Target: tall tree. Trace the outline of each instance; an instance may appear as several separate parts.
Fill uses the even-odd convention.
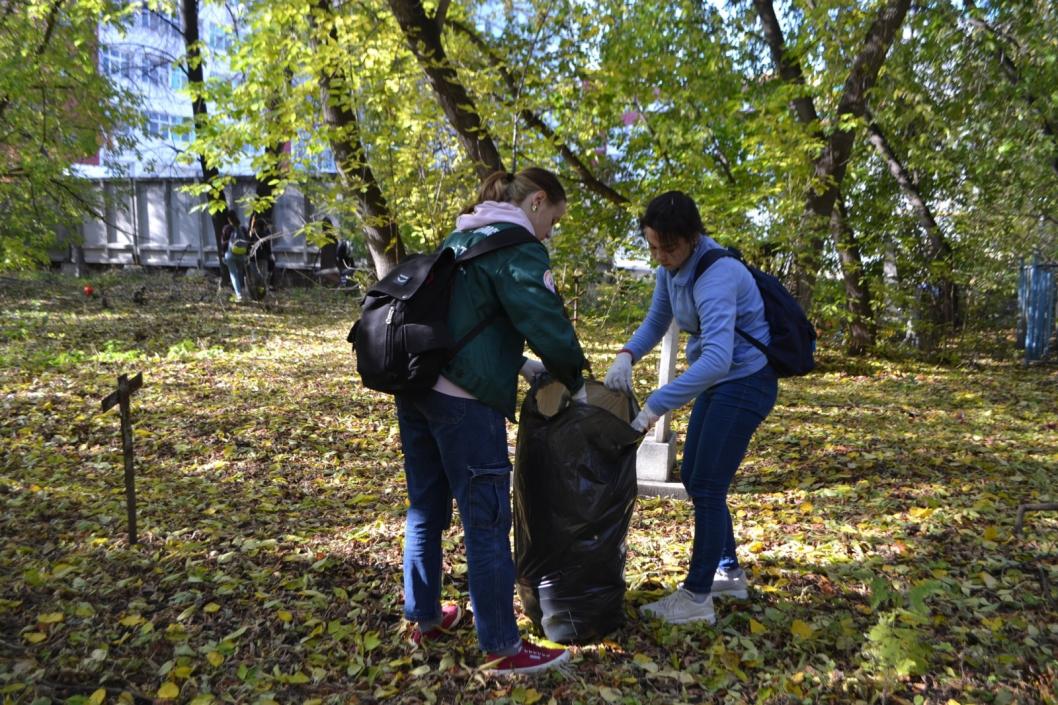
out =
[[[324,121],[332,130],[331,145],[339,175],[345,185],[353,191],[360,206],[367,243],[379,278],[384,277],[405,255],[404,247],[397,224],[390,211],[388,203],[367,161],[349,82],[339,61],[322,63],[319,78]],[[319,15],[315,22],[320,33],[317,40],[325,51],[342,51],[331,0],[315,0]]]
[[[182,20],[182,32],[186,53],[186,64],[189,90],[192,97],[192,111],[196,130],[203,130],[208,123],[209,117],[206,99],[204,61],[200,37],[199,14],[199,0],[181,0]],[[221,186],[215,186],[210,200],[222,203],[223,208],[210,208],[210,216],[214,234],[219,266],[223,272],[222,233],[230,208]],[[197,156],[201,170],[200,184],[221,184],[219,168],[211,163],[206,154],[200,151]]]
[[[892,42],[911,4],[911,0],[887,0],[868,29],[845,80],[832,122],[822,150],[813,165],[813,183],[808,189],[801,221],[801,231],[809,236],[806,245],[798,255],[795,285],[797,295],[803,306],[809,308],[818,272],[825,235],[828,231],[831,212],[837,199],[856,135],[856,120],[863,117],[866,110],[866,96],[876,80]],[[754,0],[759,5],[764,0]]]
[[[499,152],[473,101],[460,81],[446,54],[441,38],[441,29],[437,17],[429,18],[420,0],[389,0],[389,5],[405,37],[407,44],[427,76],[449,123],[456,132],[479,177],[484,177],[495,171],[504,169]]]
[[[839,256],[845,287],[847,309],[850,315],[849,333],[845,350],[851,354],[864,354],[873,346],[876,329],[868,283],[865,277],[861,251],[855,233],[849,224],[839,190],[833,195],[840,208],[830,213],[830,235]],[[754,0],[754,6],[763,27],[765,40],[780,78],[796,90],[789,104],[798,121],[807,128],[815,140],[827,143],[814,101],[807,88],[804,73],[799,60],[788,51],[783,32],[771,0]],[[799,270],[798,293],[803,304],[807,304],[808,298],[804,290],[806,285],[803,270]],[[819,163],[817,159],[815,173],[819,174]],[[821,248],[821,244],[814,242],[810,246]]]
[[[0,269],[24,268],[46,262],[58,228],[75,228],[87,217],[105,219],[103,206],[90,183],[77,177],[77,164],[97,154],[103,146],[118,151],[132,146],[126,129],[140,121],[136,98],[101,74],[97,65],[97,26],[100,21],[120,22],[120,7],[105,0],[24,0],[5,3],[0,21],[0,213]]]
[[[935,322],[940,325],[949,328],[957,322],[958,312],[958,291],[952,276],[952,249],[933,213],[932,209],[923,197],[915,179],[895,153],[879,126],[872,118],[868,124],[868,139],[885,163],[889,172],[898,184],[904,196],[911,204],[927,242],[924,258],[932,275],[936,294]]]
[[[587,189],[618,205],[627,204],[630,200],[598,177],[582,157],[578,155],[570,145],[562,140],[540,115],[530,108],[515,106],[520,117],[526,125],[534,129],[556,149],[564,160],[580,178],[581,184]],[[446,24],[467,38],[472,44],[480,49],[491,66],[498,72],[507,91],[503,102],[513,106],[520,95],[519,83],[497,51],[473,28],[463,21],[451,20]]]

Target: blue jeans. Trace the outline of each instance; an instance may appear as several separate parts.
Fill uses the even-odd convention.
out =
[[[684,587],[695,593],[710,593],[715,572],[718,566],[729,570],[738,568],[732,523],[727,503],[727,492],[755,431],[774,406],[777,396],[778,380],[771,366],[766,367],[747,377],[718,384],[702,393],[695,402],[688,426],[681,471],[681,479],[693,503],[695,515],[695,531],[690,566]]]
[[[463,399],[431,391],[418,395],[398,395],[396,400],[409,502],[405,533],[404,566],[405,615],[408,620],[428,624],[440,621],[442,568],[441,534],[451,522],[453,497],[458,507],[464,530],[470,599],[480,648],[491,653],[516,647],[520,640],[513,608],[515,574],[509,539],[511,524],[510,484],[512,467],[508,455],[505,420],[502,414],[477,400]]]
[[[230,278],[234,292],[237,298],[242,299],[244,296],[244,271],[247,259],[246,255],[235,255],[229,250],[225,252],[224,261],[228,269]]]

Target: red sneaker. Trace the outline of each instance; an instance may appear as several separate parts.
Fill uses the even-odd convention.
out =
[[[464,613],[461,607],[455,604],[449,604],[442,607],[442,618],[440,624],[433,628],[425,632],[421,631],[418,625],[413,628],[408,639],[413,645],[419,645],[424,641],[434,640],[445,637],[450,634],[453,628],[457,626],[462,619]]]
[[[542,646],[523,640],[520,649],[516,654],[509,656],[502,656],[491,653],[487,655],[488,662],[482,668],[497,673],[512,674],[519,673],[531,673],[545,670],[563,663],[569,659],[569,652],[563,648],[550,648]]]

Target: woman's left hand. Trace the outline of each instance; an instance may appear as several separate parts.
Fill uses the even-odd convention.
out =
[[[644,433],[656,423],[661,416],[661,414],[652,409],[649,404],[645,403],[637,416],[631,423],[632,428],[638,432]]]

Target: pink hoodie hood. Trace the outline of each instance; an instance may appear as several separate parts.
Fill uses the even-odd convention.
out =
[[[524,227],[531,233],[535,235],[535,230],[530,220],[523,210],[512,203],[491,201],[485,201],[476,205],[472,213],[459,215],[455,224],[458,230],[470,230],[497,222],[513,223]]]

